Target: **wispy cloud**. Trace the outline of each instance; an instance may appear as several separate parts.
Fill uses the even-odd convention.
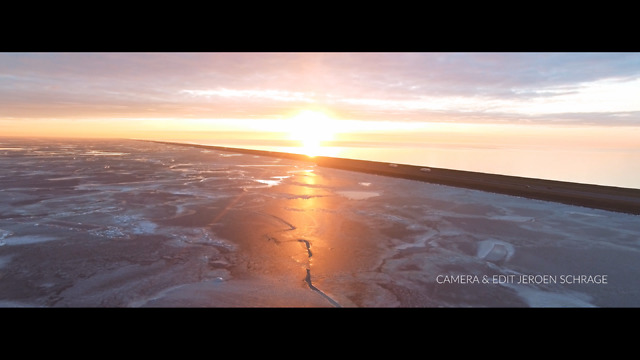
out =
[[[314,102],[313,98],[307,94],[302,92],[294,92],[279,90],[272,90],[268,89],[262,90],[242,90],[221,88],[223,89],[211,90],[188,90],[190,89],[181,90],[180,93],[184,93],[195,96],[211,97],[216,96],[226,98],[241,98],[249,101],[253,99],[261,99],[273,101],[293,101]]]

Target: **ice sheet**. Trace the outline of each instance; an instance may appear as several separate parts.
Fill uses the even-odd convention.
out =
[[[637,216],[322,167],[306,162],[257,156],[226,156],[232,154],[186,147],[128,140],[70,141],[31,141],[11,139],[2,142],[6,149],[0,161],[0,306],[101,306],[127,307],[146,306],[203,306],[486,307],[640,307],[640,288],[636,280],[640,275],[640,222]],[[560,283],[561,274],[583,275],[607,275],[608,283]],[[556,283],[517,283],[523,276],[556,278]]]

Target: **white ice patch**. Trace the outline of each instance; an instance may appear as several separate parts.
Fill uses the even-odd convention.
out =
[[[218,247],[226,249],[230,251],[237,251],[237,245],[230,241],[217,237],[210,232],[203,229],[189,228],[191,229],[175,229],[175,231],[171,231],[172,239],[168,244],[179,247],[195,245],[204,245]]]
[[[101,151],[91,150],[84,154],[84,155],[97,156],[117,156],[128,155],[128,153],[119,152],[115,152]]]
[[[495,262],[502,261],[508,261],[512,257],[515,252],[515,250],[512,244],[502,241],[491,239],[488,240],[480,241],[477,247],[477,257],[478,257],[487,261]]]
[[[412,224],[408,224],[406,228],[407,230],[416,231],[422,231],[428,229],[428,227],[424,225],[417,223],[410,223]]]
[[[365,191],[337,191],[338,194],[347,198],[351,200],[362,200],[367,199],[373,197],[379,196],[380,194],[379,192]]]
[[[11,231],[0,229],[0,241],[13,234]]]
[[[111,239],[120,238],[126,238],[127,236],[120,228],[112,226],[108,226],[105,228],[103,228],[89,231],[90,234],[102,237],[111,238]]]
[[[264,184],[268,185],[268,187],[270,187],[278,185],[285,179],[291,177],[289,176],[275,176],[268,179],[254,179],[253,181]]]
[[[154,234],[157,227],[158,226],[154,223],[150,221],[142,221],[135,224],[135,225],[131,231],[135,234]]]
[[[290,170],[286,172],[288,173],[303,173],[310,174],[314,172],[314,169],[302,169],[298,170]]]
[[[83,179],[89,177],[87,176],[67,176],[67,177],[49,178],[48,181],[62,181],[66,180]]]
[[[7,245],[25,245],[45,242],[62,239],[57,237],[44,235],[27,235],[23,236],[18,236],[10,237],[1,241]]]
[[[38,307],[38,306],[26,303],[19,302],[15,301],[5,300],[0,300],[0,308],[23,308],[21,307],[29,308]]]
[[[531,222],[535,221],[535,218],[523,216],[513,215],[502,215],[500,216],[491,216],[490,219],[493,220],[499,220],[517,222]]]
[[[276,185],[280,184],[281,180],[276,180],[260,179],[256,179],[253,181],[260,183],[268,185],[268,187],[276,186]]]
[[[146,220],[141,220],[139,216],[123,215],[118,215],[113,218],[118,222],[118,225],[132,233],[137,235],[144,234],[154,234],[158,226],[153,222]],[[112,229],[116,229],[115,227]]]
[[[605,217],[604,215],[591,213],[578,212],[572,211],[568,211],[567,214],[574,215],[578,215],[590,217]]]

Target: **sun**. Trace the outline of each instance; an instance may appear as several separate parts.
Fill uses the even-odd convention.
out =
[[[289,128],[289,138],[299,143],[303,153],[309,156],[315,156],[321,153],[323,148],[328,141],[334,140],[338,130],[337,121],[333,119],[323,112],[312,110],[302,110],[290,119]]]

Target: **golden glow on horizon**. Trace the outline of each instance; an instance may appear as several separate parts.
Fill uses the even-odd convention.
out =
[[[42,137],[129,138],[170,140],[206,141],[210,143],[238,140],[245,144],[267,140],[275,143],[279,141],[297,142],[303,153],[310,155],[336,156],[339,142],[382,142],[399,146],[414,144],[486,145],[501,146],[513,145],[544,148],[622,148],[640,150],[640,144],[637,140],[640,135],[640,126],[568,125],[553,124],[549,125],[533,124],[418,122],[400,121],[369,121],[337,118],[325,110],[301,110],[288,118],[234,119],[118,118],[85,120],[55,119],[3,120],[0,124],[0,136]]]

